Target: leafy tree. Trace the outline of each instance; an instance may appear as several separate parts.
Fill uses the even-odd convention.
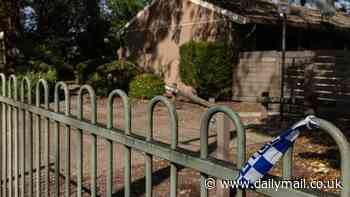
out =
[[[0,31],[5,31],[5,40],[6,48],[13,53],[6,52],[8,62],[12,62],[15,58],[13,55],[16,50],[16,43],[19,35],[20,29],[19,21],[20,5],[20,1],[2,0],[0,3]]]
[[[137,12],[143,8],[146,4],[150,2],[150,0],[107,0],[107,4],[109,11],[110,9],[109,16],[109,17],[113,24],[111,25],[114,27],[120,28],[128,22],[132,17],[136,15]]]
[[[34,0],[32,1],[27,1],[24,7],[29,7],[33,9],[34,14],[30,20],[36,22],[36,28],[32,29],[26,29],[23,39],[27,41],[22,43],[26,43],[34,44],[35,48],[38,49],[44,49],[48,51],[50,55],[63,57],[64,61],[73,62],[82,56],[81,48],[78,43],[80,38],[86,33],[90,18],[86,8],[87,6],[85,3],[79,0],[54,0],[50,1],[42,0]],[[35,55],[25,50],[25,45],[23,49],[26,54],[30,55],[30,58],[42,58],[43,54],[47,54],[47,53],[40,50],[35,51],[39,54]],[[94,51],[91,51],[92,54]]]
[[[37,27],[33,28],[25,29],[22,44],[32,46],[37,46],[37,54],[33,54],[32,47],[23,46],[24,53],[31,58],[43,59],[42,54],[49,54],[55,56],[59,56],[61,60],[73,64],[91,59],[103,57],[109,59],[116,59],[113,56],[118,47],[118,39],[117,34],[120,28],[145,5],[146,0],[109,0],[105,2],[97,0],[53,0],[49,1],[45,0],[26,0],[22,7],[26,8],[31,7],[33,11],[31,21],[35,21]],[[53,58],[43,58],[45,59],[51,59]]]
[[[2,1],[0,1],[0,17],[2,18],[6,17],[6,11],[5,6],[6,8],[6,2]]]
[[[13,61],[13,65],[33,65],[29,69],[40,62],[57,67],[68,66],[72,68],[82,62],[96,62],[91,67],[111,61],[116,59],[116,51],[119,46],[119,31],[135,14],[147,4],[151,0],[49,0],[2,0],[0,3],[0,20],[5,18],[11,18],[15,26],[15,30],[12,37],[16,39],[10,39],[17,53]],[[7,22],[2,23],[7,24]]]

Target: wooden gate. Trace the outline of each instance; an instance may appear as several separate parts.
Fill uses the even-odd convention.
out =
[[[290,104],[290,112],[305,112],[305,110],[312,109],[321,114],[325,112],[334,114],[335,113],[339,115],[349,114],[349,112],[344,106],[350,105],[350,59],[347,57],[345,52],[336,52],[317,52],[314,57],[307,61],[301,62],[296,58],[291,59],[291,60],[287,66],[285,90],[288,97],[288,104]]]

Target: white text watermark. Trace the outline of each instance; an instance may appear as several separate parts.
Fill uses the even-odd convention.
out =
[[[340,180],[330,180],[326,181],[316,180],[307,181],[306,179],[294,180],[277,180],[271,179],[263,180],[259,180],[252,184],[245,183],[239,182],[235,180],[218,180],[217,182],[215,178],[211,178],[206,179],[204,184],[207,189],[213,189],[217,187],[224,189],[234,188],[251,189],[272,189],[276,190],[283,189],[342,189],[343,187]]]

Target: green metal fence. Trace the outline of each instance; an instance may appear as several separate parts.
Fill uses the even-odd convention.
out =
[[[54,110],[49,110],[49,90],[48,83],[43,79],[34,84],[26,77],[19,82],[13,74],[7,80],[4,74],[0,74],[2,86],[0,99],[1,125],[1,133],[0,137],[1,149],[0,175],[1,179],[0,197],[15,196],[48,196],[53,192],[54,196],[58,196],[62,190],[65,196],[70,196],[71,188],[70,155],[72,151],[76,151],[76,183],[77,196],[82,196],[83,188],[83,132],[92,136],[91,153],[91,170],[90,183],[91,196],[97,195],[97,141],[97,137],[103,138],[108,142],[107,185],[107,196],[112,196],[114,186],[113,181],[113,151],[113,143],[124,145],[124,196],[131,196],[131,149],[145,153],[145,193],[147,197],[152,196],[152,157],[156,156],[170,162],[170,196],[177,197],[178,167],[180,166],[196,170],[201,173],[200,195],[203,197],[208,196],[208,191],[205,185],[206,178],[210,177],[234,180],[238,174],[238,169],[245,163],[246,143],[245,130],[237,113],[226,107],[218,106],[210,108],[201,120],[200,139],[200,155],[188,150],[178,147],[178,123],[176,110],[173,104],[164,97],[156,97],[150,101],[147,114],[148,120],[147,134],[146,138],[133,133],[131,127],[131,109],[128,97],[122,90],[115,90],[109,94],[107,109],[108,115],[106,126],[97,124],[96,97],[93,88],[87,85],[81,86],[77,98],[77,116],[71,115],[69,89],[65,83],[59,81],[54,88]],[[211,158],[208,153],[208,131],[211,118],[218,113],[224,113],[232,120],[236,127],[237,133],[237,161],[235,165]],[[329,122],[318,118],[321,129],[330,134],[338,145],[341,157],[341,178],[344,187],[340,196],[345,197],[350,196],[350,146],[342,132]],[[162,102],[168,110],[170,120],[171,144],[164,144],[153,139],[153,114],[155,106]],[[258,189],[254,191],[269,196],[336,196],[338,195],[309,190],[297,190],[289,188],[282,188],[278,190],[272,189]],[[113,101],[115,97],[121,97],[123,102],[124,128],[113,128]],[[292,175],[292,149],[283,158],[283,178],[288,180]],[[92,113],[90,122],[83,119],[83,97],[84,93],[90,96],[90,105]],[[60,171],[60,145],[65,148],[63,163],[64,186],[59,183]],[[72,128],[76,129],[77,135],[75,142],[77,146],[76,150],[71,150],[70,144]],[[63,91],[64,95],[64,112],[59,111],[60,95]],[[35,106],[32,102],[32,85],[35,86]],[[60,126],[64,126],[64,139],[60,139]],[[50,142],[54,145],[54,154],[50,155]],[[237,196],[245,196],[245,191],[237,191]],[[41,139],[40,131],[46,133],[45,138]],[[54,168],[53,172],[50,171],[51,162],[53,162]],[[55,141],[49,141],[52,132]],[[277,180],[282,180],[282,177],[271,177]],[[49,179],[53,174],[54,180]],[[41,172],[45,175],[43,179]],[[45,146],[40,146],[41,142]]]

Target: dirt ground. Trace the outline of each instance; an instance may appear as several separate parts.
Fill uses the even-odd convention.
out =
[[[294,153],[294,176],[296,179],[305,177],[309,180],[320,180],[325,181],[339,179],[340,158],[336,147],[330,138],[317,131],[306,132],[297,140]],[[199,132],[201,116],[208,110],[197,105],[183,102],[177,102],[176,104],[179,121],[179,146],[192,151],[199,151]],[[249,128],[246,130],[247,140],[247,159],[265,143],[269,141],[281,131],[280,122],[277,117],[268,118],[254,117],[244,117],[241,122]],[[169,176],[170,172],[169,163],[159,158],[154,158],[154,196],[168,196],[169,190]],[[187,168],[182,168],[179,172],[179,183],[178,192],[179,196],[199,196],[200,191],[199,182],[199,173]],[[132,196],[144,196],[144,154],[133,150],[132,155]],[[146,115],[148,101],[138,101],[132,100],[132,132],[138,135],[145,136],[145,131],[147,127],[147,113]],[[170,139],[169,124],[167,110],[164,106],[158,106],[155,111],[154,126],[154,138],[165,143],[169,143]],[[106,191],[107,153],[107,144],[105,140],[99,138],[97,143],[98,147],[98,196],[104,196]],[[123,146],[116,144],[114,148],[114,196],[123,196]],[[84,187],[86,188],[85,195],[89,197],[89,181],[91,165],[91,136],[85,131],[83,140],[84,146],[83,150],[84,166]],[[75,195],[76,165],[76,130],[71,127],[71,157],[70,161],[71,167],[72,191],[71,195]],[[256,104],[242,103],[221,103],[229,106],[234,110],[238,112],[252,112],[261,111],[263,108]],[[97,105],[98,112],[97,115],[99,124],[105,124],[107,119],[106,107],[107,103],[105,98],[99,98]],[[123,118],[121,101],[116,99],[114,107],[115,128],[123,128]],[[84,99],[84,119],[89,120],[91,113],[89,106],[89,99]],[[230,161],[234,162],[236,153],[235,146],[235,138],[233,137],[230,144]],[[61,160],[60,160],[62,174],[65,161],[63,155],[66,150],[62,145],[60,148]],[[215,143],[216,139],[216,133],[215,128],[210,130],[210,135],[209,143]],[[76,115],[76,98],[73,97],[71,103],[71,114]],[[272,174],[277,175],[281,175],[281,161],[278,166],[272,170]],[[343,122],[337,122],[344,130],[348,131]],[[63,125],[60,130],[61,135],[61,139],[64,139],[63,131]],[[61,187],[63,187],[63,177],[61,177]],[[211,196],[215,196],[215,191],[211,191]],[[52,141],[50,151],[54,150]],[[250,192],[248,196],[257,196]],[[326,190],[330,191],[339,192],[337,190]],[[215,158],[215,152],[211,155]],[[289,124],[285,123],[283,127]],[[50,129],[52,130],[52,123]]]
[[[199,134],[201,117],[208,110],[195,104],[181,102],[177,102],[176,105],[178,116],[179,138],[179,146],[192,151],[199,151]],[[156,157],[154,161],[155,196],[168,196],[169,188],[169,167],[167,162]],[[199,195],[199,173],[192,170],[184,168],[179,173],[179,196],[195,196]],[[154,138],[159,141],[166,143],[170,143],[169,119],[167,109],[161,105],[156,107],[154,117]],[[148,101],[140,101],[131,100],[132,110],[132,132],[138,135],[145,136],[145,131],[147,127],[147,112]],[[133,188],[133,196],[144,196],[144,154],[133,150],[132,157],[132,177],[134,181]],[[106,188],[105,185],[106,181],[105,177],[107,170],[107,146],[106,141],[102,139],[98,139],[98,181],[99,187],[98,193],[103,196]],[[122,193],[123,177],[123,160],[118,158],[123,156],[122,146],[116,144],[114,148],[115,154],[114,164],[115,178],[115,190],[116,194]],[[89,180],[91,147],[91,137],[88,135],[84,135],[84,180]],[[98,112],[97,115],[99,124],[106,124],[107,117],[106,110],[107,102],[105,98],[99,98],[97,105]],[[265,142],[270,140],[272,136],[266,136],[262,134],[251,132],[247,132],[247,144],[252,145]],[[123,117],[121,100],[116,99],[114,106],[115,128],[123,128]],[[84,102],[84,118],[88,121],[91,113],[88,97]],[[215,143],[216,139],[215,126],[209,133],[210,138],[208,143]],[[256,118],[246,118],[242,120],[244,124],[258,123]],[[71,107],[73,116],[76,110],[76,98],[72,98]],[[231,107],[236,108],[236,112],[244,110],[241,104],[231,104]],[[74,167],[76,160],[72,159],[70,164],[73,166],[72,173],[73,178],[75,175]],[[233,150],[235,146],[235,139],[232,139],[230,146]],[[71,138],[74,140],[77,134],[73,130]],[[244,104],[249,108],[253,111],[254,105]],[[74,150],[70,158],[75,158]],[[71,143],[72,149],[75,150],[74,143]],[[86,188],[89,188],[89,182],[86,182]],[[61,163],[64,164],[64,160],[61,156]],[[62,146],[61,154],[65,151]]]

